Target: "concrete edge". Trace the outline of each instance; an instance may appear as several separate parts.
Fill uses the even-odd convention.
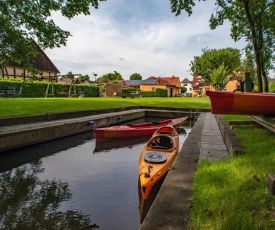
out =
[[[266,128],[270,130],[275,133],[275,126],[274,122],[272,123],[267,120],[263,117],[259,116],[250,116],[251,119],[255,122],[261,126]]]
[[[245,153],[245,149],[240,141],[237,137],[233,130],[232,130],[227,122],[219,115],[215,115],[215,117],[219,126],[220,130],[224,140],[226,146],[231,157],[233,157],[240,154],[244,154]]]
[[[77,111],[62,113],[55,113],[43,114],[33,115],[23,116],[4,118],[0,118],[0,126],[7,126],[32,123],[40,122],[57,120],[75,118],[94,115],[98,115],[100,114],[117,112],[134,110],[141,109],[167,110],[174,111],[190,112],[191,113],[203,112],[210,111],[209,109],[202,109],[180,108],[174,108],[160,107],[138,106],[134,106],[132,107],[114,108],[110,109],[90,110],[81,111]]]
[[[172,118],[176,116],[180,117],[183,116],[189,116],[191,119],[195,117],[195,113],[190,114],[189,112],[172,111],[141,109],[137,109],[135,110],[129,110],[103,114],[74,118],[55,120],[31,123],[15,125],[11,126],[4,126],[0,127],[0,152],[6,151],[34,144],[80,133],[84,132],[89,131],[93,132],[93,128],[110,126],[147,116],[152,116]]]

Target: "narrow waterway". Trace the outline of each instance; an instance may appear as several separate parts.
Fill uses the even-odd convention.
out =
[[[26,148],[0,155],[0,229],[26,229],[88,229],[92,226],[96,229],[138,229],[140,225],[138,189],[138,159],[141,151],[148,138],[138,138],[96,143],[92,131]],[[188,123],[179,128],[180,146],[184,143],[186,137],[191,130],[192,124]],[[144,118],[134,122],[145,122]]]

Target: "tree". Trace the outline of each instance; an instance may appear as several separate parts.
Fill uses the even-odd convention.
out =
[[[186,93],[187,92],[187,88],[182,86],[181,89],[181,93]]]
[[[265,91],[268,91],[267,73],[270,69],[274,69],[274,55],[275,33],[274,12],[275,14],[275,4],[274,0],[262,1],[240,0],[216,0],[216,6],[217,6],[215,14],[212,14],[210,20],[210,28],[214,29],[218,26],[223,24],[225,20],[229,20],[231,24],[231,37],[236,41],[244,37],[248,43],[247,44],[246,50],[252,52],[255,60],[257,73],[257,78],[259,90],[261,93],[263,90],[263,84],[262,80],[264,81]],[[182,1],[184,0],[170,0],[172,12],[176,13],[178,16],[184,9],[190,16],[192,13],[192,8],[195,4],[195,0]]]
[[[214,69],[210,75],[211,82],[211,86],[212,84],[216,90],[223,90],[226,85],[230,79],[228,69],[227,71],[227,67],[223,66],[225,65],[223,64],[216,69]]]
[[[4,70],[5,66],[11,62],[15,62],[23,65],[23,67],[31,72],[35,71],[32,67],[32,58],[36,56],[37,54],[34,47],[30,42],[32,40],[36,40],[40,47],[45,48],[50,48],[59,47],[66,44],[67,40],[70,35],[69,31],[65,31],[58,27],[50,17],[53,11],[60,11],[64,17],[66,17],[70,19],[79,14],[89,15],[89,7],[98,8],[98,2],[103,0],[65,0],[61,1],[51,0],[38,1],[22,0],[2,0],[0,3],[0,22],[1,26],[0,31],[0,70]]]
[[[211,79],[210,76],[213,71],[217,69],[222,65],[227,69],[228,73],[232,73],[241,66],[240,51],[237,49],[229,48],[225,48],[227,49],[217,49],[219,50],[213,49],[204,49],[202,50],[203,54],[200,56],[195,56],[193,61],[191,61],[191,70],[193,74],[197,74],[203,77],[205,83],[211,83]]]
[[[81,82],[89,81],[90,79],[91,78],[87,75],[83,76],[85,75],[82,75],[78,77],[78,80]]]
[[[142,76],[139,74],[137,73],[135,73],[130,76],[130,80],[142,80]]]
[[[119,73],[115,71],[113,72],[115,73],[109,73],[104,75],[96,80],[98,82],[106,83],[106,82],[110,81],[114,81],[123,80],[123,79],[120,73]]]
[[[243,80],[245,78],[244,74],[247,72],[251,73],[250,74],[250,78],[255,84],[257,81],[257,77],[255,61],[252,56],[251,53],[246,52],[246,54],[244,58],[242,59],[241,64],[241,70],[240,74],[242,77]]]

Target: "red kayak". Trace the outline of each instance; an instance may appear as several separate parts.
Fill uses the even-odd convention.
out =
[[[93,129],[96,140],[99,140],[113,138],[129,137],[142,136],[146,136],[153,135],[155,131],[159,128],[163,126],[171,125],[175,128],[179,127],[180,126],[187,121],[188,117],[189,116],[185,117],[173,119],[170,119],[157,122],[155,121],[146,123],[138,124],[126,124],[118,126],[114,126],[103,128],[97,128]]]
[[[258,93],[248,92],[236,93],[230,92],[210,91],[206,91],[206,95],[210,97],[211,103],[211,110],[213,114],[229,114],[250,115],[254,115],[275,116],[275,93]]]

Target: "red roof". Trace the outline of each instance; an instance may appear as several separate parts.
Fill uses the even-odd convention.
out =
[[[193,77],[192,86],[194,88],[198,87],[202,82],[203,84],[202,80],[203,80],[201,76],[194,75]]]
[[[158,79],[160,83],[160,85],[172,85],[176,86],[177,82],[179,81],[179,77],[156,77],[150,76],[152,77],[147,78],[147,80],[154,80]]]
[[[166,81],[170,83],[170,85],[176,86],[179,81],[180,83],[180,81],[179,77],[171,76],[173,77],[162,77],[161,79]]]

